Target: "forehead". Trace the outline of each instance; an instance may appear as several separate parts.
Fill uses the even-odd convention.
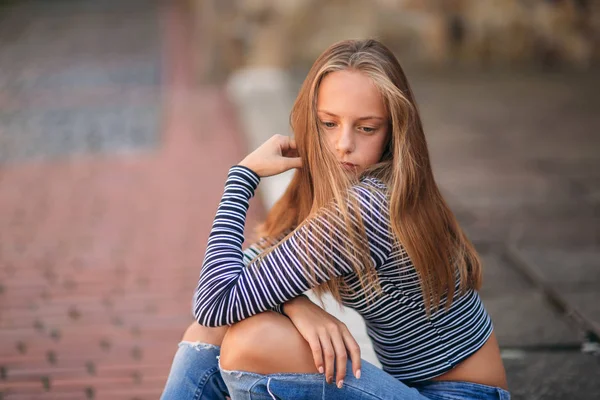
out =
[[[324,77],[318,90],[317,99],[317,109],[320,111],[326,111],[341,116],[349,116],[360,117],[366,115],[372,115],[384,117],[387,115],[382,95],[370,77],[361,72],[348,70],[343,70],[330,73]]]

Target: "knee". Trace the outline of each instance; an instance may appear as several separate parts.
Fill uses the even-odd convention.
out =
[[[211,344],[217,346],[221,346],[223,338],[228,330],[228,326],[218,327],[215,328],[202,326],[197,322],[193,322],[186,330],[183,336],[182,341],[193,342],[199,342]]]
[[[243,361],[255,360],[261,358],[270,353],[269,349],[274,346],[278,346],[283,333],[287,330],[285,325],[287,318],[276,313],[272,312],[264,312],[241,321],[231,326],[224,338],[222,343],[221,364],[228,370],[227,365],[237,364]]]
[[[220,362],[222,367],[227,370],[240,370],[266,374],[280,372],[288,372],[311,373],[316,371],[312,358],[312,354],[307,343],[287,317],[268,311],[248,318],[230,327],[225,336],[222,343]],[[285,358],[280,357],[283,353]]]

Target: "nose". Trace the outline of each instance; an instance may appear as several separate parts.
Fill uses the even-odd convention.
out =
[[[353,152],[355,147],[354,136],[351,127],[342,127],[339,132],[336,143],[336,150],[343,154],[347,154]]]

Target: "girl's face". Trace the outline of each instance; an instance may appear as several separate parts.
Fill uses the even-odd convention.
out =
[[[330,73],[324,77],[318,90],[317,111],[319,121],[329,147],[334,153],[344,169],[353,173],[359,173],[368,167],[380,161],[388,140],[388,117],[381,94],[371,79],[361,72],[349,70],[343,70]]]

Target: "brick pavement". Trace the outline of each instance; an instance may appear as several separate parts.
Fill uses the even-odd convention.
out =
[[[73,2],[55,2],[93,28],[101,29],[110,16],[110,32],[125,35],[116,15],[136,16],[129,40],[111,40],[108,29],[100,39],[86,31],[70,44],[60,17],[43,18],[54,9],[41,2],[22,2],[15,16],[37,15],[38,23],[6,25],[0,16],[0,162],[0,366],[0,399],[57,398],[156,398],[161,389],[178,339],[190,319],[188,308],[208,230],[227,168],[241,157],[243,147],[231,109],[219,87],[192,88],[187,54],[192,54],[181,10],[158,3],[140,9],[140,0],[121,2],[113,0],[69,10]],[[559,76],[501,76],[417,77],[413,81],[423,112],[437,179],[461,221],[482,252],[486,264],[483,297],[495,321],[515,398],[590,398],[597,389],[598,360],[580,353],[581,329],[556,311],[539,289],[526,280],[505,245],[515,245],[517,255],[586,315],[598,322],[598,149],[598,79]],[[51,52],[34,41],[57,30],[61,33]],[[16,61],[40,53],[21,68]],[[86,14],[91,8],[101,20]],[[250,210],[261,212],[257,201]]]
[[[22,2],[0,15],[26,18],[22,28],[9,37],[7,29],[0,29],[0,38],[11,45],[0,50],[2,62],[21,53],[23,67],[0,71],[0,140],[2,144],[0,177],[0,399],[156,399],[162,390],[179,337],[191,320],[190,305],[209,229],[228,167],[240,159],[245,147],[228,100],[220,88],[192,85],[186,18],[176,2],[102,2],[103,6],[89,0],[71,8],[72,2],[56,2],[57,8],[42,2]],[[47,32],[61,33],[53,44],[62,57],[52,53],[33,54],[44,47]],[[258,201],[252,203],[249,227],[254,224],[263,211]],[[97,125],[101,133],[86,129]],[[57,140],[63,129],[71,131]],[[156,33],[144,43],[144,35]],[[28,67],[35,80],[25,73]]]

